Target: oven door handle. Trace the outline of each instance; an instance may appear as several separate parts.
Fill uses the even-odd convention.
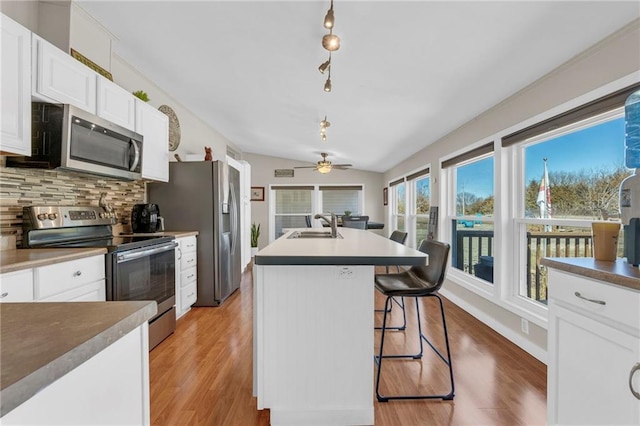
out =
[[[173,250],[179,245],[172,241],[171,243],[157,247],[150,248],[146,248],[139,250],[134,250],[121,253],[117,254],[117,263],[121,263],[149,256],[163,252]]]

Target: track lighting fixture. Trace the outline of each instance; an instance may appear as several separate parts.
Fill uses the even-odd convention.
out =
[[[326,141],[327,139],[326,134],[326,130],[331,124],[327,119],[326,115],[324,119],[320,123],[320,133],[322,141]]]
[[[324,91],[327,92],[331,92],[332,88],[330,74],[329,72],[329,76],[326,81],[324,87]]]
[[[330,68],[331,64],[331,52],[329,55],[329,59],[321,64],[318,69],[321,74],[324,74],[327,69]]]
[[[333,4],[333,0],[331,0],[331,4],[330,8],[327,12],[327,13],[324,19],[324,23],[323,24],[326,29],[332,29],[334,25],[334,19]]]
[[[322,46],[327,50],[331,52],[333,51],[337,51],[340,47],[340,39],[337,35],[333,35],[331,30],[330,33],[323,36],[322,42]]]

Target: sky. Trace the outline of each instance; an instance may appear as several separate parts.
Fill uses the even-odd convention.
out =
[[[543,158],[547,158],[548,171],[551,175],[555,171],[577,172],[584,169],[588,170],[605,168],[612,169],[620,165],[624,165],[624,116],[620,118],[553,139],[527,147],[525,151],[525,184],[529,183],[532,179],[539,183],[542,177],[544,168]],[[493,192],[493,179],[494,161],[492,157],[458,168],[458,193],[462,192],[462,185],[464,182],[464,191],[480,197],[485,197]]]

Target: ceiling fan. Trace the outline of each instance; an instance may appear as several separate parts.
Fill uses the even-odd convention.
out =
[[[324,174],[328,173],[333,169],[342,170],[346,170],[353,165],[349,164],[333,164],[325,158],[329,155],[326,153],[321,153],[322,159],[315,164],[317,165],[307,166],[300,166],[294,167],[295,169],[306,168],[310,168],[314,169],[319,172]]]

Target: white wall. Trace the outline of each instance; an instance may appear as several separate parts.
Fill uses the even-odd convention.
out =
[[[255,154],[245,153],[243,158],[251,164],[251,186],[258,186],[265,187],[265,202],[255,201],[251,202],[252,222],[261,224],[261,233],[258,247],[263,248],[268,244],[269,226],[268,208],[270,201],[268,187],[273,184],[281,185],[296,184],[364,184],[364,214],[368,215],[371,221],[384,222],[382,191],[382,174],[351,169],[347,170],[334,170],[327,174],[321,174],[310,169],[295,169],[293,178],[274,178],[274,169],[290,169],[296,166],[307,166],[309,163]],[[385,229],[381,233],[386,236],[389,230]]]
[[[640,70],[640,21],[636,21],[561,66],[536,82],[410,157],[385,173],[383,180],[385,184],[394,179],[420,167],[427,163],[431,163],[432,190],[432,203],[437,206],[440,198],[440,172],[439,159],[483,139],[609,83]],[[530,323],[530,335],[524,335],[520,330],[520,317],[505,309],[448,280],[443,288],[454,300],[507,337],[541,358],[545,358],[547,330]]]

